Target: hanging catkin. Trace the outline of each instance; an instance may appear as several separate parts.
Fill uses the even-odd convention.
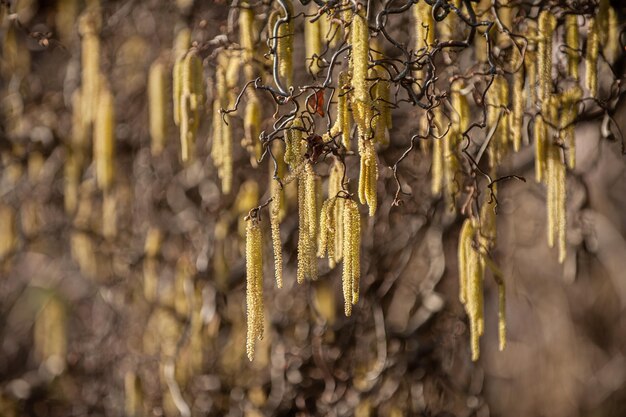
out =
[[[246,233],[246,287],[247,323],[247,338],[246,347],[248,359],[253,361],[256,339],[263,339],[264,323],[264,316],[263,293],[262,237],[260,221],[256,218],[251,218],[247,220]]]
[[[179,68],[180,74],[181,89],[180,98],[180,128],[181,158],[184,163],[193,159],[193,151],[195,147],[195,141],[200,122],[200,114],[204,99],[204,87],[202,62],[195,50],[192,50],[183,58]]]
[[[176,126],[180,126],[181,97],[182,91],[182,61],[190,46],[191,36],[191,31],[187,28],[183,28],[177,32],[174,42],[172,55],[174,62],[172,74],[173,112],[173,118]]]
[[[282,288],[283,282],[282,248],[280,236],[280,220],[281,204],[283,200],[283,192],[282,187],[278,179],[271,179],[271,196],[272,200],[270,204],[270,218],[271,234],[274,257],[275,273],[276,284],[278,288]]]
[[[166,114],[167,104],[167,91],[165,70],[165,66],[161,60],[157,60],[151,65],[149,73],[148,82],[149,123],[151,140],[151,152],[153,156],[160,155],[164,149],[167,130]]]
[[[420,1],[413,5],[413,16],[415,31],[415,52],[421,55],[422,54],[430,51],[431,47],[435,42],[435,22],[432,13],[432,7],[424,1]],[[416,70],[413,75],[419,82],[423,81],[424,75],[423,70]]]
[[[352,112],[358,128],[360,137],[367,137],[369,130],[369,125],[371,117],[371,112],[369,88],[370,84],[367,80],[369,59],[368,55],[369,45],[369,32],[366,17],[365,10],[361,9],[358,13],[354,14],[350,30],[350,41],[352,48],[350,63],[352,71],[352,77],[351,81],[353,90],[352,101]]]
[[[98,36],[100,29],[100,22],[99,9],[94,7],[81,16],[79,23],[79,31],[82,37],[81,46],[81,57],[82,75],[81,90],[83,95],[81,103],[82,107],[82,115],[85,124],[89,125],[95,120],[98,109],[100,73],[100,41]]]
[[[111,187],[114,175],[114,168],[115,122],[114,98],[106,85],[102,82],[99,89],[98,106],[94,127],[94,158],[96,169],[96,175],[97,183],[100,189],[106,191]]]
[[[304,172],[298,177],[298,200],[299,222],[298,252],[297,283],[303,283],[306,279],[317,280],[316,244],[317,240],[317,199],[315,174],[311,165],[309,162],[304,162]]]
[[[597,64],[599,49],[599,30],[597,18],[591,17],[589,18],[586,49],[585,62],[586,75],[585,80],[585,85],[592,97],[596,97],[597,93]]]
[[[331,199],[335,198],[334,208],[334,218],[337,223],[335,230],[335,240],[329,244],[334,244],[333,259],[329,259],[329,264],[330,268],[334,268],[336,263],[341,261],[343,258],[343,228],[340,222],[341,222],[343,218],[345,199],[343,198],[337,198],[343,189],[342,184],[344,173],[344,166],[337,158],[331,168],[328,183],[328,198]]]
[[[552,41],[554,30],[556,26],[556,18],[550,11],[544,10],[539,14],[538,23],[538,34],[539,38],[537,55],[539,80],[538,78],[538,97],[541,102],[547,101],[552,90]]]
[[[309,20],[305,21],[304,29],[305,43],[306,66],[313,76],[318,74],[321,68],[318,62],[318,58],[321,54],[322,50],[322,42],[321,38],[322,34],[321,22],[323,18],[317,16],[318,7],[312,3],[309,7],[308,14],[314,16]]]
[[[359,291],[360,269],[360,242],[361,236],[360,215],[358,209],[358,205],[352,200],[346,200],[344,204],[343,221],[343,264],[342,281],[346,316],[350,316],[352,311],[352,305],[358,303]]]

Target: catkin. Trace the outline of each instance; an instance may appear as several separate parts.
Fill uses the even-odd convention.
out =
[[[544,10],[539,14],[538,23],[538,32],[539,38],[537,55],[539,79],[538,82],[538,97],[542,102],[547,101],[552,89],[552,41],[554,30],[556,26],[556,18],[550,11]]]
[[[424,52],[428,52],[435,41],[435,22],[432,15],[432,7],[424,1],[421,1],[413,5],[413,12],[415,32],[415,50],[418,54],[422,54]],[[419,81],[423,80],[424,74],[422,70],[415,70],[413,76]]]
[[[315,174],[310,163],[304,162],[304,172],[298,177],[298,200],[299,222],[298,253],[297,280],[299,284],[303,283],[305,279],[317,280],[317,275],[316,246],[317,240],[317,199]]]
[[[513,82],[511,95],[512,103],[511,113],[509,116],[509,120],[510,124],[509,129],[511,135],[511,139],[514,151],[517,152],[521,149],[523,124],[524,108],[524,87],[525,73],[523,65],[517,72],[513,74]]]
[[[352,305],[358,301],[359,293],[360,269],[360,245],[361,235],[360,215],[358,209],[358,205],[352,200],[346,200],[344,204],[343,221],[343,261],[342,282],[345,305],[345,312],[346,316],[350,316],[352,311]]]
[[[276,284],[278,288],[282,288],[283,282],[282,245],[280,235],[280,215],[283,196],[283,191],[278,179],[273,179],[271,183],[271,196],[272,200],[270,203],[270,218],[271,234],[274,257],[275,273]]]
[[[538,115],[535,119],[534,126],[535,152],[535,179],[537,183],[543,181],[544,175],[546,168],[546,153],[547,127],[542,115]]]
[[[262,108],[261,103],[254,90],[248,90],[247,95],[248,99],[245,110],[244,121],[244,137],[241,142],[242,147],[247,150],[250,156],[250,163],[256,168],[257,162],[261,155],[261,143],[259,139],[261,130],[262,116]]]
[[[613,7],[609,6],[607,11],[606,42],[603,47],[604,55],[609,64],[614,64],[617,60],[622,52],[622,48],[620,44],[620,22],[616,11]]]
[[[337,117],[336,120],[335,125],[340,133],[341,131],[341,138],[342,144],[348,152],[351,148],[350,140],[351,132],[351,119],[348,101],[348,91],[350,88],[350,78],[348,73],[344,71],[339,74],[338,81]]]
[[[591,17],[589,18],[585,62],[586,73],[585,82],[585,86],[589,91],[591,96],[594,97],[597,95],[597,64],[599,49],[599,30],[597,18]]]
[[[98,103],[98,110],[96,116],[94,127],[94,158],[96,169],[96,177],[99,188],[106,191],[111,187],[114,175],[114,163],[113,159],[114,155],[115,137],[115,122],[114,99],[107,86],[103,84],[100,88]]]
[[[98,34],[100,29],[99,25],[100,19],[98,15],[100,9],[91,9],[82,16],[79,22],[79,31],[82,36],[81,47],[81,55],[82,77],[81,88],[83,96],[82,101],[82,116],[87,125],[91,124],[95,120],[98,110],[100,74],[100,42]]]
[[[180,71],[181,88],[180,105],[180,127],[181,157],[182,161],[186,162],[193,159],[193,151],[195,144],[195,140],[200,121],[200,114],[204,99],[203,94],[204,94],[203,75],[202,63],[196,51],[191,50],[182,60]]]
[[[143,408],[144,410],[143,388],[139,376],[130,371],[126,373],[124,380],[125,390],[125,412],[128,417],[140,417],[144,415]]]
[[[378,167],[376,153],[373,142],[370,140],[359,139],[360,168],[359,183],[359,198],[362,204],[367,204],[369,207],[369,215],[374,217],[377,207],[377,191]]]
[[[567,164],[570,169],[574,169],[576,164],[576,147],[574,123],[578,115],[578,105],[582,97],[582,89],[577,85],[564,92],[563,97],[562,95],[563,103],[562,101],[563,110],[561,114],[561,124],[563,140],[567,149]]]
[[[471,219],[466,219],[462,226],[459,238],[458,249],[459,279],[459,298],[462,304],[466,304],[468,299],[467,289],[469,273],[469,263],[471,260],[472,252],[471,254],[472,249],[471,245],[474,233],[473,225]]]
[[[352,101],[352,109],[353,115],[358,127],[360,137],[366,137],[369,127],[371,116],[370,96],[369,91],[370,84],[367,80],[369,59],[368,55],[369,45],[369,32],[364,8],[357,13],[353,17],[350,29],[350,41],[352,48],[350,63],[352,71],[352,76],[351,81],[353,90]]]
[[[493,138],[489,144],[490,166],[493,169],[499,165],[506,154],[510,142],[509,127],[509,116],[506,109],[508,107],[509,95],[508,83],[505,77],[501,75],[496,75],[486,95],[487,109],[487,125],[491,128],[497,125]]]
[[[339,222],[343,219],[344,207],[345,198],[337,198],[339,194],[343,189],[342,184],[344,173],[344,165],[337,159],[332,165],[328,181],[328,198],[330,199],[335,198],[334,209],[335,212],[333,216],[337,224],[335,228],[335,235],[333,255],[334,254],[333,260],[329,258],[329,264],[330,268],[334,268],[337,262],[340,262],[343,258],[343,228]]]
[[[262,234],[259,220],[255,218],[247,219],[246,234],[246,284],[247,288],[246,293],[247,317],[247,336],[246,347],[248,359],[252,361],[254,357],[255,344],[257,339],[262,339],[263,335],[264,317],[263,295]]]
[[[535,21],[529,21],[527,24],[527,30],[528,44],[525,56],[524,57],[524,67],[527,78],[527,106],[534,108],[537,104],[537,83],[538,73],[537,62],[538,50],[537,52],[538,43],[537,27]]]
[[[254,59],[256,39],[255,41],[254,16],[254,11],[247,2],[241,4],[239,19],[239,41],[243,51],[243,61],[250,64]],[[246,78],[252,78],[254,73],[246,74]]]
[[[307,13],[315,15],[312,21],[305,21],[304,29],[305,43],[305,52],[307,63],[307,67],[313,76],[318,74],[321,68],[318,61],[322,51],[321,30],[321,22],[323,18],[316,16],[318,8],[315,4],[311,4]]]
[[[431,192],[434,197],[440,195],[443,188],[444,178],[444,146],[443,142],[445,138],[444,132],[447,130],[442,126],[443,122],[441,114],[441,110],[439,107],[435,109],[435,126],[438,132],[437,137],[433,138],[432,143],[432,154],[431,177]],[[422,120],[426,120],[426,125],[428,122],[425,116]]]
[[[221,109],[229,107],[234,99],[229,92],[229,87],[234,86],[233,82],[236,83],[236,71],[232,68],[239,63],[239,59],[235,59],[223,51],[218,58],[218,64],[216,70],[216,96],[213,105],[213,129],[211,155],[213,162],[217,169],[219,177],[221,181],[222,193],[229,194],[232,187],[233,166],[232,153],[232,123],[230,115],[222,115]]]
[[[320,212],[320,228],[318,238],[318,249],[317,256],[321,258],[327,256],[329,260],[329,265],[335,265],[335,253],[334,255],[337,223],[335,205],[337,202],[337,198],[329,198],[323,202]]]
[[[295,118],[291,124],[290,128],[286,131],[285,138],[285,145],[284,162],[287,163],[292,170],[303,160],[302,142],[302,135],[303,131],[301,130],[303,127],[302,122],[299,118]]]
[[[274,59],[278,60],[278,75],[282,81],[286,83],[287,89],[293,85],[293,45],[294,39],[293,8],[291,0],[286,0],[281,3],[286,4],[290,17],[284,22],[280,22],[277,32],[274,32],[276,23],[280,20],[287,18],[278,13],[271,16],[269,20],[270,28],[270,32],[274,41],[273,44],[275,51]]]
[[[190,46],[191,38],[191,31],[187,28],[183,28],[177,32],[174,42],[173,49],[173,55],[174,61],[172,82],[173,102],[173,118],[176,126],[180,126],[181,99],[182,91],[182,65],[183,59]]]
[[[565,39],[567,59],[567,75],[577,81],[579,78],[579,33],[578,16],[573,14],[565,15]]]
[[[167,130],[166,113],[167,106],[166,99],[167,90],[165,72],[165,67],[162,61],[156,60],[149,69],[148,86],[149,118],[149,122],[151,141],[151,151],[153,156],[160,155],[164,149]]]

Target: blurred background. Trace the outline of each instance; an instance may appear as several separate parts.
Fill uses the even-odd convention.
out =
[[[380,154],[379,209],[375,219],[363,217],[361,298],[350,318],[344,317],[340,270],[320,261],[320,280],[296,285],[297,207],[288,197],[287,214],[281,226],[285,260],[285,286],[275,289],[268,227],[265,262],[266,332],[252,363],[246,357],[244,215],[268,197],[271,168],[267,161],[252,168],[248,154],[238,144],[243,134],[241,117],[233,118],[235,136],[233,192],[223,196],[209,156],[210,105],[198,133],[196,161],[182,165],[178,135],[171,121],[163,153],[153,155],[148,125],[147,74],[155,59],[171,64],[175,33],[188,26],[196,43],[209,45],[204,63],[209,101],[214,87],[210,80],[215,68],[211,51],[232,37],[232,14],[228,1],[136,1],[1,1],[0,122],[0,416],[186,416],[190,415],[241,416],[483,416],[618,417],[626,415],[626,172],[622,132],[626,131],[626,103],[621,92],[611,106],[611,124],[603,112],[588,111],[576,126],[578,168],[568,175],[568,257],[562,266],[546,244],[545,188],[533,181],[533,151],[530,146],[506,160],[501,171],[529,178],[499,185],[498,240],[494,257],[503,272],[507,288],[508,346],[502,353],[497,350],[497,287],[489,274],[485,283],[486,320],[480,361],[471,363],[467,318],[458,298],[457,243],[462,217],[445,211],[445,202],[430,195],[430,159],[420,151],[411,153],[400,168],[409,195],[400,207],[392,207],[395,185],[390,167],[403,152],[416,128],[412,106],[402,105],[395,112],[390,146]],[[73,95],[81,83],[81,39],[78,21],[88,8],[99,8],[100,68],[108,80],[116,104],[114,184],[105,196],[95,183],[90,147],[76,183],[74,210],[68,210],[68,174],[73,147]],[[624,56],[612,68],[600,61],[600,97],[624,74]],[[397,15],[393,32],[410,40],[410,15]],[[296,42],[301,44],[303,19],[296,22]],[[295,62],[304,62],[303,51],[297,47]],[[264,109],[268,127],[274,107]],[[613,2],[623,21],[623,5]],[[358,163],[348,170],[356,178]]]

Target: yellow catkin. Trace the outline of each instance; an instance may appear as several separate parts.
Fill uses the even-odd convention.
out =
[[[359,198],[362,204],[367,204],[369,208],[369,215],[374,217],[377,207],[377,192],[378,166],[376,153],[373,142],[371,140],[363,139],[359,139],[360,168],[359,185]]]
[[[537,71],[537,57],[538,39],[536,22],[532,21],[527,21],[528,44],[524,60],[524,67],[527,79],[526,86],[527,84],[527,106],[534,108],[537,104],[537,80],[538,76]]]
[[[81,47],[81,55],[82,77],[81,88],[83,96],[82,103],[82,113],[85,123],[88,125],[94,122],[98,110],[100,73],[100,42],[98,34],[100,29],[99,25],[100,19],[99,14],[99,9],[91,9],[82,15],[79,24],[79,32],[82,36]]]
[[[33,329],[33,339],[34,350],[36,357],[47,371],[54,376],[60,375],[64,371],[66,366],[67,344],[67,336],[66,309],[62,301],[57,296],[51,295],[44,303],[36,317]]]
[[[337,116],[335,125],[341,133],[341,138],[342,144],[348,152],[351,148],[350,142],[351,130],[351,119],[348,101],[348,91],[350,88],[350,80],[348,72],[340,72],[338,79],[338,87],[337,94],[338,92],[337,105]]]
[[[271,234],[274,257],[275,273],[276,284],[278,288],[282,288],[283,284],[282,245],[280,235],[280,221],[281,203],[283,199],[283,191],[278,180],[273,179],[271,184],[271,190],[272,200],[270,204],[270,218]]]
[[[435,22],[432,15],[432,7],[424,1],[421,1],[413,5],[413,16],[415,31],[415,40],[414,47],[416,53],[421,54],[430,50],[435,41]],[[414,72],[414,77],[419,81],[423,80],[424,73],[421,69]]]
[[[563,95],[563,110],[561,114],[561,119],[560,123],[562,131],[563,140],[566,146],[567,152],[567,164],[570,169],[574,169],[576,164],[575,129],[573,123],[576,119],[578,115],[578,107],[579,103],[582,98],[582,89],[577,85],[567,90]]]
[[[343,228],[340,223],[343,218],[345,198],[337,198],[340,192],[343,188],[342,183],[344,172],[344,166],[339,160],[335,160],[331,168],[328,183],[328,199],[336,198],[334,206],[334,218],[337,223],[335,227],[335,232],[334,249],[333,251],[334,255],[333,259],[329,259],[329,264],[330,268],[334,268],[336,263],[341,261],[343,258]]]
[[[432,139],[432,155],[431,178],[431,192],[433,196],[437,196],[441,194],[445,184],[445,159],[446,149],[448,146],[447,142],[452,132],[448,128],[447,120],[446,120],[441,106],[434,109],[434,133],[436,137]]]
[[[609,6],[607,12],[607,23],[606,32],[607,36],[606,43],[603,43],[603,48],[604,54],[609,64],[614,64],[617,60],[622,52],[622,49],[620,43],[620,25],[618,16],[616,10],[612,7]]]
[[[298,249],[298,256],[297,279],[298,283],[303,283],[305,279],[317,279],[316,245],[317,241],[317,199],[315,173],[310,163],[305,162],[303,172],[298,179],[298,194],[299,226]]]
[[[217,92],[213,106],[213,129],[211,155],[213,162],[217,169],[219,177],[221,181],[222,193],[229,194],[232,187],[233,168],[232,149],[232,121],[230,116],[221,114],[221,109],[230,108],[233,103],[234,99],[233,95],[230,91],[230,87],[234,87],[236,83],[236,66],[240,61],[238,57],[234,57],[223,51],[218,57],[218,64],[216,70],[215,83]]]
[[[321,258],[328,256],[330,266],[335,264],[335,256],[334,252],[335,248],[336,231],[337,223],[335,205],[338,199],[336,198],[329,198],[323,202],[320,212],[320,222],[318,240],[318,249],[317,256]]]
[[[446,206],[455,211],[455,206],[454,201],[459,191],[458,181],[456,175],[459,168],[458,148],[462,140],[462,134],[469,127],[470,111],[467,99],[462,93],[463,83],[456,81],[451,87],[451,95],[450,99],[453,110],[451,117],[452,126],[449,133],[446,137],[444,142],[443,159]]]
[[[261,144],[259,137],[261,132],[262,114],[262,108],[261,103],[256,94],[256,92],[250,89],[247,93],[248,100],[246,104],[244,119],[244,137],[241,142],[242,147],[247,150],[250,155],[251,164],[256,168],[257,162],[261,155]]]
[[[96,169],[96,177],[99,188],[103,190],[108,190],[112,185],[114,174],[114,165],[115,129],[115,121],[114,98],[106,85],[101,85],[98,100],[98,113],[97,111],[94,127],[94,158]]]
[[[359,129],[359,135],[364,136],[369,131],[369,127],[371,116],[370,96],[369,89],[370,84],[367,80],[368,70],[369,33],[365,10],[361,9],[358,13],[353,16],[352,23],[350,29],[350,41],[352,48],[350,63],[352,70],[352,77],[351,81],[353,90],[352,101],[352,109],[355,120]]]
[[[510,142],[509,121],[509,117],[507,110],[509,98],[508,83],[505,77],[501,75],[496,75],[486,95],[487,109],[487,125],[491,130],[497,123],[497,128],[489,145],[490,167],[494,168],[498,166],[506,154]]]
[[[474,234],[474,228],[471,219],[466,219],[463,223],[459,237],[458,247],[459,281],[459,298],[462,304],[466,304],[468,300],[467,290],[469,273],[469,263],[471,259],[472,242]]]
[[[585,61],[586,76],[585,79],[585,86],[589,91],[591,96],[594,97],[597,95],[597,86],[598,82],[597,77],[597,64],[599,49],[599,32],[598,21],[593,17],[589,18],[586,50]]]
[[[165,65],[161,60],[157,60],[152,65],[149,72],[148,83],[149,119],[150,134],[151,138],[151,149],[152,155],[156,156],[161,154],[164,148],[167,131],[167,125],[166,112],[167,106],[166,101],[167,91],[165,71]]]
[[[2,261],[12,253],[15,248],[17,241],[17,237],[15,225],[15,212],[13,208],[0,202],[0,235],[3,237],[0,240],[0,261]]]
[[[538,34],[539,38],[537,54],[538,68],[538,97],[542,102],[547,100],[552,90],[552,41],[554,30],[556,26],[556,18],[550,11],[544,10],[539,14],[538,21]]]
[[[195,147],[196,134],[199,127],[201,110],[204,99],[204,87],[202,62],[196,51],[191,50],[183,59],[180,70],[181,74],[180,121],[181,158],[184,163],[193,159],[193,150]]]
[[[511,135],[511,139],[514,151],[517,152],[520,150],[522,141],[523,120],[524,112],[524,89],[525,73],[523,65],[513,76],[513,80],[511,96],[512,102],[511,114],[509,116],[509,120],[510,124],[509,129]]]
[[[287,163],[292,170],[301,162],[303,157],[302,148],[302,121],[297,117],[291,124],[290,128],[286,131],[285,138],[285,145],[284,162]]]
[[[273,58],[278,60],[278,74],[281,80],[285,83],[285,87],[288,88],[293,85],[293,51],[294,33],[293,12],[293,8],[291,0],[286,0],[283,2],[286,6],[291,16],[289,20],[280,24],[275,41],[276,56]],[[270,19],[272,37],[275,35],[274,32],[275,23]],[[284,18],[282,12],[276,17]]]
[[[311,4],[307,13],[314,15],[314,21],[305,21],[304,29],[305,41],[306,66],[314,76],[318,74],[321,68],[318,62],[318,58],[322,52],[321,29],[321,22],[324,17],[315,19],[318,9],[317,5]]]
[[[342,282],[345,305],[345,312],[346,316],[350,316],[352,311],[352,305],[358,301],[359,291],[360,269],[360,235],[361,231],[360,220],[360,215],[358,209],[358,205],[352,200],[346,200],[344,204],[343,222],[343,261]]]
[[[374,141],[383,146],[388,146],[389,142],[389,129],[391,129],[391,111],[389,106],[390,94],[390,85],[389,81],[385,80],[385,74],[379,68],[375,67],[370,69],[369,79],[377,79],[372,89],[373,99],[372,105],[374,116],[372,123],[374,130]],[[378,43],[372,40],[372,51],[379,51],[380,47]],[[382,59],[382,55],[377,52],[371,52],[376,60]]]
[[[549,247],[553,247],[556,241],[558,242],[559,262],[563,262],[565,258],[566,252],[565,230],[566,226],[565,164],[561,159],[561,148],[558,144],[558,139],[556,138],[548,143],[546,151],[547,155],[546,172],[546,176],[545,180],[547,187],[547,238]],[[549,107],[549,114],[550,122],[558,127],[558,117],[561,112],[559,96],[554,95],[550,97]],[[555,136],[559,131],[554,131]]]
[[[256,36],[254,26],[254,11],[247,2],[241,4],[239,19],[239,38],[240,44],[243,50],[243,60],[247,63],[252,62],[255,52]],[[248,77],[249,73],[245,76]]]
[[[483,314],[484,310],[483,301],[483,286],[484,262],[478,252],[473,248],[469,264],[468,287],[468,296],[467,311],[470,318],[471,348],[473,361],[478,360],[480,353],[479,339],[483,332],[484,326],[484,321]]]
[[[578,16],[573,14],[565,15],[565,39],[567,59],[567,75],[575,80],[579,80],[579,63],[580,59],[579,48],[579,31]]]
[[[172,82],[173,102],[173,118],[176,126],[180,125],[181,102],[182,88],[182,65],[183,59],[190,46],[191,40],[191,33],[188,28],[184,28],[178,31],[174,40],[173,51],[173,55],[174,61]]]
[[[134,372],[129,371],[125,375],[124,381],[125,389],[125,409],[127,417],[140,417],[144,415],[143,390],[141,380]]]
[[[546,153],[547,127],[542,115],[537,115],[534,122],[535,157],[535,180],[539,182],[543,181],[545,175],[546,165]]]
[[[252,218],[247,221],[246,234],[246,284],[247,288],[246,293],[247,315],[247,336],[246,347],[248,359],[252,361],[254,357],[255,344],[257,339],[262,339],[264,322],[263,290],[262,239],[261,226],[258,219]]]

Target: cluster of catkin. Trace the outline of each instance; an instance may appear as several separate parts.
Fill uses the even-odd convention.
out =
[[[100,68],[100,43],[99,34],[101,25],[100,6],[96,3],[89,6],[79,19],[78,25],[81,38],[81,87],[75,91],[72,97],[73,114],[71,139],[68,145],[65,168],[64,195],[65,208],[68,214],[77,214],[75,223],[78,219],[79,201],[82,175],[89,162],[88,150],[91,146],[96,184],[102,192],[102,235],[106,238],[113,238],[117,231],[116,197],[113,187],[115,172],[115,100],[108,83]]]
[[[505,295],[505,286],[500,272],[489,256],[489,251],[495,245],[496,231],[496,224],[495,213],[489,204],[485,204],[482,209],[479,218],[473,219],[469,218],[465,220],[462,226],[459,238],[458,251],[459,277],[459,299],[464,306],[470,321],[470,328],[472,360],[476,361],[479,357],[480,352],[479,339],[484,333],[484,301],[483,290],[485,270],[489,266],[498,286],[499,302],[498,316],[499,330],[499,349],[503,350],[506,344]]]
[[[173,67],[173,95],[174,107],[173,111],[174,121],[180,130],[181,156],[182,161],[186,162],[193,159],[193,151],[195,147],[196,136],[200,123],[201,111],[204,101],[204,81],[202,61],[196,50],[192,48],[179,56],[176,60]]]
[[[598,2],[596,14],[590,17],[586,16],[586,45],[581,47],[580,32],[583,16],[567,13],[557,16],[547,10],[541,11],[536,21],[515,19],[517,7],[501,1],[498,13],[500,30],[488,34],[493,40],[487,45],[486,36],[476,36],[475,54],[478,61],[487,64],[494,47],[513,51],[511,76],[498,71],[488,79],[487,89],[484,96],[486,135],[484,146],[489,157],[490,175],[495,176],[510,148],[517,152],[522,147],[525,113],[536,113],[531,125],[535,146],[535,178],[547,186],[547,239],[549,247],[558,246],[558,262],[564,262],[566,253],[566,169],[576,167],[574,123],[578,115],[579,105],[586,94],[594,99],[598,92],[598,58],[600,45],[604,45],[603,53],[609,64],[617,57],[618,23],[615,11],[606,0]],[[422,134],[435,134],[432,143],[432,195],[443,194],[447,207],[455,209],[454,197],[459,191],[458,183],[460,147],[471,117],[466,94],[470,91],[457,80],[452,82],[449,102],[452,109],[448,112],[441,106],[435,108],[430,118],[422,118]],[[488,246],[480,243],[486,234],[492,236],[489,244],[495,244],[495,226],[486,232],[482,212],[480,218],[467,219],[463,226],[459,243],[461,298],[471,322],[473,359],[478,358],[478,337],[483,333],[482,302],[482,279],[486,264],[498,268],[488,258]],[[443,41],[453,39],[455,13],[451,13],[441,21],[434,22],[431,6],[423,1],[413,6],[415,29],[415,52],[419,58],[413,74],[420,89],[425,87],[422,82],[429,67],[428,54],[436,40]],[[562,58],[567,76],[565,90],[556,91],[554,79],[555,57]],[[514,23],[519,21],[527,42],[523,62],[515,55],[515,48],[521,51],[521,44],[506,31],[514,32]],[[485,19],[492,14],[491,2],[483,1],[478,7],[478,15]],[[556,33],[563,36],[563,47],[558,55],[553,52]],[[582,54],[584,50],[584,83],[579,87],[579,71]],[[501,308],[501,347],[504,346],[503,302]],[[503,281],[498,274],[500,297],[504,299]],[[555,31],[559,22],[563,22],[563,32]]]

